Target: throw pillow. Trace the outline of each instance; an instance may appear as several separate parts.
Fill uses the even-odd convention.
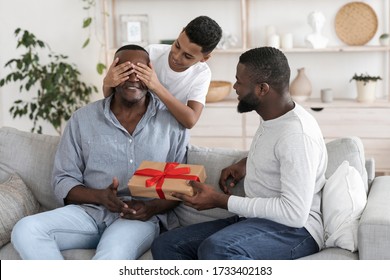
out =
[[[325,247],[338,247],[349,250],[354,253],[357,249],[357,237],[358,223],[364,208],[366,204],[367,198],[363,181],[361,175],[354,167],[350,166],[348,161],[343,161],[333,174],[327,181],[323,189],[322,204],[323,217],[325,234]]]
[[[339,138],[331,141],[326,144],[328,155],[328,163],[326,173],[326,178],[329,178],[340,165],[344,161],[348,161],[350,166],[353,166],[360,173],[364,183],[365,187],[366,193],[368,192],[368,184],[367,171],[365,167],[365,160],[364,147],[361,139],[355,136],[349,137]]]
[[[29,189],[18,175],[12,174],[8,180],[3,183],[0,183],[0,247],[8,243],[10,240],[11,231],[16,223],[18,221],[25,216],[37,213],[39,209],[39,204]]]

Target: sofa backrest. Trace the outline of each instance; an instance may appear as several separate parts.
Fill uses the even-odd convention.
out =
[[[222,169],[234,163],[247,156],[247,151],[236,150],[220,148],[210,148],[190,146],[188,150],[188,163],[193,164],[199,164],[204,165],[208,176],[206,182],[214,187],[215,190],[220,191],[218,184],[220,174]],[[326,144],[328,155],[328,161],[327,170],[325,175],[328,179],[340,165],[345,160],[349,161],[350,166],[355,167],[363,178],[366,192],[368,188],[367,172],[365,166],[365,160],[363,144],[360,138],[356,137],[347,137],[334,140]],[[200,211],[195,210],[182,204],[174,210],[179,219],[180,224],[184,226],[195,223],[212,220],[218,218],[222,218],[234,215],[223,209],[215,209]],[[243,180],[236,185],[232,193],[236,195],[244,196]]]
[[[3,126],[0,130],[0,182],[5,180],[13,173],[17,173],[31,190],[38,201],[44,209],[52,209],[59,206],[54,196],[51,185],[51,177],[55,153],[59,140],[59,136],[50,136],[20,131],[16,129]],[[238,161],[247,155],[247,151],[236,150],[224,148],[210,148],[193,146],[189,146],[188,153],[188,164],[204,164],[207,174],[206,182],[214,187],[219,191],[218,183],[220,174],[222,169]],[[341,163],[346,160],[359,171],[365,183],[366,191],[367,189],[367,172],[364,164],[365,162],[363,145],[360,139],[356,137],[350,137],[337,139],[326,144],[329,158],[326,176],[328,179]],[[230,216],[233,215],[224,209],[216,209],[201,211],[195,210],[182,204],[174,210],[179,219],[181,224],[184,225]],[[244,196],[243,182],[240,182],[234,189],[234,194]]]
[[[59,136],[51,136],[21,131],[14,128],[6,127],[0,128],[0,181],[3,181],[13,173],[17,173],[23,181],[30,189],[44,210],[45,209],[53,209],[59,206],[54,196],[51,185],[51,177],[54,159],[59,140]]]
[[[222,169],[234,163],[247,156],[247,152],[245,151],[221,148],[209,148],[190,145],[188,149],[187,160],[187,164],[192,164],[203,165],[205,168],[207,177],[205,182],[213,186],[216,191],[221,192],[218,186],[219,179]],[[181,225],[184,226],[196,223],[213,220],[219,218],[223,218],[234,215],[226,210],[217,208],[203,211],[198,211],[181,203],[174,211],[178,218]],[[243,180],[232,190],[233,194],[244,196]]]

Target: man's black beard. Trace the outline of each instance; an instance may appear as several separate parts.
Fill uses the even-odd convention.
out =
[[[130,108],[134,106],[135,106],[139,105],[137,104],[143,101],[143,99],[146,99],[146,103],[150,102],[149,101],[149,96],[147,92],[146,93],[142,98],[135,100],[130,101],[123,98],[120,99],[120,101],[125,107]]]
[[[116,99],[118,103],[125,107],[130,108],[137,105],[139,103],[145,98],[146,100],[147,105],[148,103],[150,98],[149,93],[147,90],[145,96],[139,99],[130,101],[126,99],[121,95],[121,91],[115,90],[114,89],[113,98],[114,99]]]
[[[246,96],[246,97],[239,101],[239,103],[237,106],[237,111],[240,113],[244,113],[249,112],[255,110],[259,103],[254,94],[255,93],[251,93]]]

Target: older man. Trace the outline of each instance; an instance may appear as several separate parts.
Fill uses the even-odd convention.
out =
[[[57,150],[53,173],[53,184],[55,196],[64,207],[27,217],[18,222],[12,233],[12,243],[23,259],[62,259],[61,250],[81,248],[96,248],[95,259],[136,259],[148,249],[160,231],[160,223],[168,228],[175,226],[175,220],[168,212],[177,202],[155,199],[142,199],[131,197],[126,183],[143,160],[178,162],[185,162],[187,141],[184,127],[180,125],[158,99],[149,93],[145,84],[138,79],[134,73],[128,79],[117,86],[114,94],[108,98],[93,103],[75,112],[66,127]],[[115,56],[119,59],[119,63],[127,62],[149,64],[149,54],[141,47],[134,45],[128,45],[118,49]]]

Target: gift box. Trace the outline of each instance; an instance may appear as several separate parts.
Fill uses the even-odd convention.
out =
[[[170,195],[173,192],[182,193],[190,196],[194,195],[193,187],[187,185],[187,181],[192,180],[204,182],[206,178],[206,174],[204,166],[187,164],[171,163],[147,161],[143,161],[128,183],[129,188],[132,196],[147,197],[157,198],[171,200],[180,200]]]

